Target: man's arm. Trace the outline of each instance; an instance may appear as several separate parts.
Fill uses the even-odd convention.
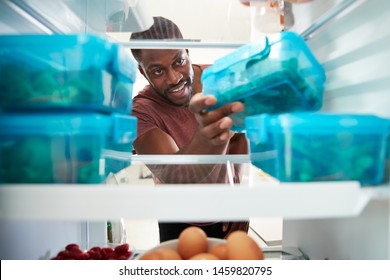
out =
[[[226,154],[230,152],[228,148],[231,138],[234,134],[230,130],[232,125],[232,121],[229,115],[233,113],[242,111],[244,108],[243,104],[239,102],[234,102],[208,112],[204,110],[212,106],[217,102],[215,98],[211,96],[204,96],[200,94],[196,94],[191,100],[189,108],[194,114],[199,124],[199,127],[189,143],[180,150],[170,135],[157,128],[152,129],[139,137],[135,140],[134,145],[137,154]],[[192,166],[180,165],[148,166],[156,177],[166,183],[196,183],[201,181],[205,182],[226,183],[226,167],[223,165],[213,165],[198,165]]]

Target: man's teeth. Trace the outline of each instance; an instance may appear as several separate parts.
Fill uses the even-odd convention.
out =
[[[172,92],[177,92],[181,90],[185,87],[185,83],[183,83],[180,87],[173,90],[170,91]]]

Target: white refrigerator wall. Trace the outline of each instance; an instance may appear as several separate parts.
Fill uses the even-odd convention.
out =
[[[63,250],[65,245],[72,243],[82,244],[86,244],[87,228],[87,224],[78,222],[50,221],[19,221],[1,220],[0,223],[0,259],[23,259],[27,260],[48,259],[56,255],[59,251]]]
[[[390,7],[390,1],[385,0],[357,1],[363,3],[351,12],[336,19],[307,42],[325,69],[327,78],[324,100],[323,111],[354,113],[373,114],[385,117],[390,117],[390,68],[388,64],[390,59]]]

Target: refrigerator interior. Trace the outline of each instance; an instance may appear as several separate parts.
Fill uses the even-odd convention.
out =
[[[0,259],[47,259],[70,243],[79,243],[85,248],[93,244],[104,244],[107,239],[106,220],[117,221],[119,240],[124,233],[121,222],[124,218],[127,241],[137,249],[148,249],[158,242],[156,234],[156,218],[179,219],[192,214],[191,207],[178,214],[172,206],[165,211],[158,211],[165,206],[157,201],[156,196],[172,201],[171,191],[175,191],[175,199],[191,195],[195,201],[215,190],[206,188],[198,194],[189,190],[180,191],[169,185],[164,191],[148,188],[143,193],[143,186],[153,186],[144,163],[151,159],[141,157],[138,164],[136,158],[131,167],[115,175],[105,188],[100,188],[91,195],[90,190],[61,186],[50,190],[40,186],[21,186],[17,191],[11,186],[0,187],[1,232]],[[237,196],[248,204],[234,211],[216,212],[210,204],[192,218],[251,218],[255,231],[250,232],[262,246],[270,249],[297,248],[311,259],[390,259],[390,232],[389,179],[380,187],[362,190],[355,185],[329,185],[320,195],[307,186],[298,187],[290,194],[279,188],[272,188],[273,183],[258,175],[258,170],[247,164],[246,179],[242,184],[242,192],[234,194],[229,191],[217,195],[226,195],[227,200]],[[390,60],[390,2],[385,0],[334,0],[325,1],[315,0],[311,3],[293,6],[294,22],[291,30],[302,34],[325,70],[327,75],[323,112],[370,113],[389,118],[390,99],[389,90],[390,70],[385,63]],[[147,20],[148,16],[160,15],[168,17],[177,23],[185,37],[197,41],[199,46],[188,46],[193,63],[210,63],[240,45],[250,41],[261,33],[261,27],[255,25],[254,10],[240,4],[238,0],[191,1],[173,0],[142,0],[144,6],[138,7]],[[60,33],[87,32],[103,34],[113,41],[127,45],[130,32],[106,32],[112,13],[125,7],[125,1],[94,0],[72,1],[15,0],[0,2],[0,33]],[[134,92],[143,87],[147,82],[138,74]],[[216,48],[201,45],[207,42],[218,42],[226,45]],[[344,198],[344,205],[339,205],[334,201],[336,196]],[[99,204],[96,201],[106,201],[112,206]],[[59,9],[65,11],[59,15],[53,12]],[[265,186],[261,191],[251,186]],[[126,1],[133,5],[138,5],[138,1]],[[216,203],[223,208],[223,202]],[[123,194],[130,198],[124,200]]]
[[[326,70],[327,80],[323,111],[328,112],[372,114],[388,118],[390,114],[389,108],[390,104],[389,85],[390,71],[386,64],[390,57],[390,32],[387,27],[390,23],[390,3],[386,1],[350,1],[351,5],[331,22],[325,25],[307,41]],[[300,248],[313,259],[389,259],[390,253],[390,231],[389,200],[388,196],[377,195],[367,206],[361,215],[349,218],[329,219],[287,220],[283,222],[283,245],[288,246],[296,246]],[[387,178],[384,188],[388,192],[389,183],[388,176],[390,168],[389,163],[386,168]]]

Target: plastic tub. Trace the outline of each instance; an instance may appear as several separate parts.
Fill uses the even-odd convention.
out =
[[[103,182],[108,171],[105,165],[104,149],[119,148],[132,152],[132,143],[136,135],[136,118],[131,116],[123,115],[116,113],[110,115],[91,113],[57,114],[39,113],[8,114],[0,116],[0,183],[99,183]]]
[[[263,113],[274,114],[301,111],[316,111],[322,107],[322,102],[325,79],[325,72],[301,37],[291,32],[283,32],[245,45],[225,56],[216,60],[214,64],[204,70],[201,78],[204,95],[214,95],[217,99],[217,103],[212,109],[216,108],[233,101],[242,101],[246,107],[245,112],[233,115],[233,130],[240,131],[245,130],[245,117]]]
[[[102,37],[84,34],[80,35],[8,35],[0,36],[0,106],[3,110],[24,109],[61,108],[83,110],[88,109],[111,112],[130,113],[132,109],[132,93],[136,75],[136,62],[126,50],[119,45],[111,43]]]
[[[294,113],[296,114],[266,115],[259,115],[246,118],[246,131],[250,144],[250,157],[253,164],[272,176],[283,182],[332,181],[354,180],[358,181],[363,185],[377,185],[383,182],[385,167],[384,169],[387,147],[387,138],[390,132],[390,120],[371,115],[357,115],[314,113]],[[269,152],[274,151],[274,156],[269,158],[262,158],[261,152]]]

